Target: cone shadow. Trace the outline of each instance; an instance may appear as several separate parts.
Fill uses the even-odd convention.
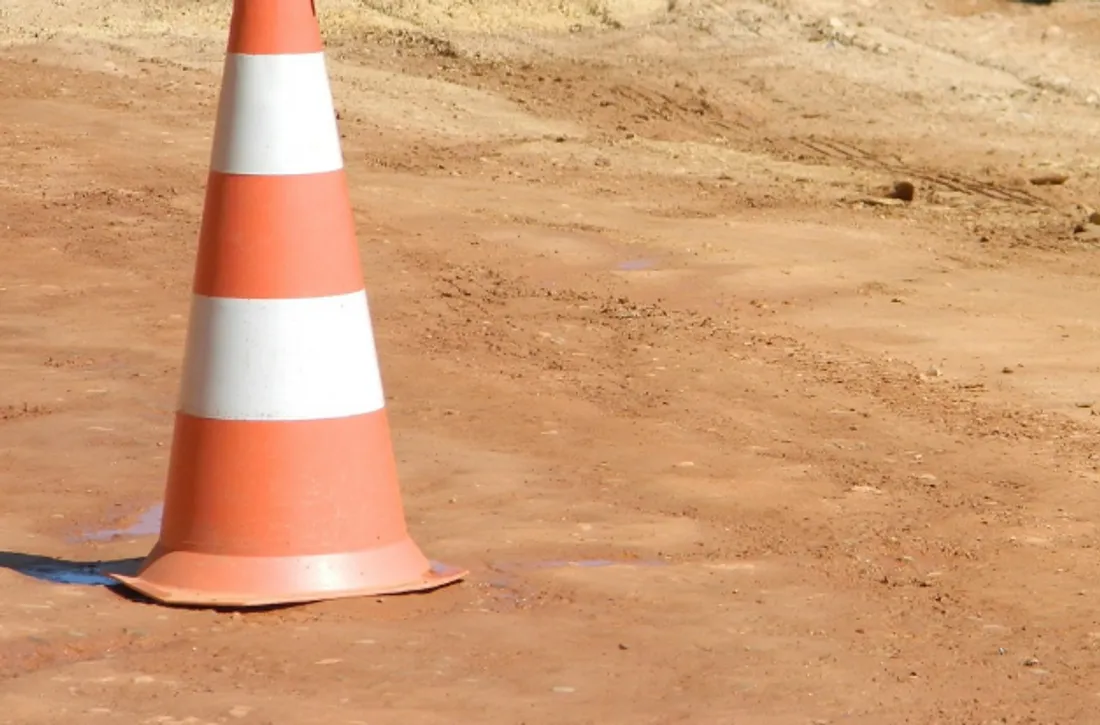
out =
[[[111,573],[125,575],[136,573],[142,562],[140,558],[110,560],[102,561],[79,561],[41,555],[7,551],[0,551],[0,569],[6,569],[26,577],[49,583],[82,586],[102,586],[114,589],[118,588],[118,582],[110,577]]]

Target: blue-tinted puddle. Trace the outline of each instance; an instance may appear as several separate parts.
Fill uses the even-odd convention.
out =
[[[446,564],[436,561],[430,561],[430,572],[434,575],[440,577],[446,577],[457,573],[462,570],[458,567]]]
[[[116,586],[120,584],[107,573],[134,574],[140,565],[142,559],[134,559],[99,562],[76,562],[31,555],[0,553],[0,566],[41,581],[59,584],[83,586]],[[72,537],[69,541],[82,542],[104,542],[123,537],[152,536],[159,534],[164,504],[157,504],[142,513],[132,525],[123,528],[109,529],[85,533]]]
[[[112,540],[117,537],[146,536],[159,534],[163,512],[163,503],[154,506],[144,512],[134,524],[126,528],[110,529],[85,534],[78,539],[85,542],[94,541],[100,542]]]
[[[656,261],[645,259],[637,259],[620,262],[617,266],[618,271],[642,271],[651,269],[656,266]]]

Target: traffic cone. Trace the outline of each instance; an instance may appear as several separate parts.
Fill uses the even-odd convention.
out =
[[[407,533],[334,110],[317,19],[310,0],[235,0],[214,139],[194,280],[192,306],[159,540],[135,577],[116,576],[123,584],[161,602],[198,605],[255,606],[432,589],[461,579],[468,572],[431,565]]]

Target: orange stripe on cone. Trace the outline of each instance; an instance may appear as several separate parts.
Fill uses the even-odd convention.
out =
[[[196,265],[194,292],[210,296],[250,298],[290,298],[342,294],[364,288],[345,172],[339,171],[321,174],[285,176],[247,176],[210,172]]]
[[[192,549],[225,556],[283,556],[329,554],[395,544],[407,537],[385,410],[346,418],[302,421],[238,421],[204,419],[181,413],[177,415],[169,473],[166,506],[173,514],[165,519],[161,534],[162,544],[171,549]]]

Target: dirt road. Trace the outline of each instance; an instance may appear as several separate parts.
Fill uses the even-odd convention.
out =
[[[149,551],[164,474],[229,3],[52,3],[12,0],[0,11],[0,223],[0,587],[0,723],[515,724],[1094,723],[1100,709],[1097,452],[1100,334],[1095,314],[1100,228],[1087,220],[1099,202],[1100,14],[1084,0],[1039,7],[996,1],[539,4],[447,3],[320,1],[410,528],[429,555],[473,570],[465,583],[424,596],[355,600],[247,614],[170,609],[128,600],[105,587],[56,584],[26,575],[31,564],[131,559]],[[886,198],[896,181],[915,184],[914,202]]]

